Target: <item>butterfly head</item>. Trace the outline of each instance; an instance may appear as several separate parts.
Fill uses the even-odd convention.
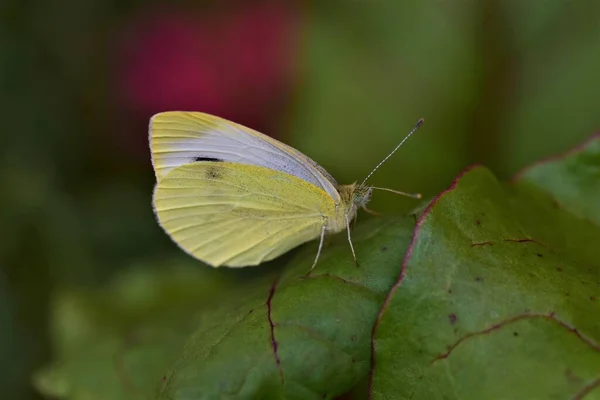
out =
[[[365,208],[371,197],[372,187],[354,184],[344,185],[337,187],[342,200],[341,204],[343,204],[345,209],[344,213],[353,218],[356,212],[360,208]]]

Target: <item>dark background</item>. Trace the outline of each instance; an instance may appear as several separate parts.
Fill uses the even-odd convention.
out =
[[[210,112],[249,126],[293,145],[321,164],[343,184],[361,180],[423,116],[426,124],[373,178],[372,184],[408,191],[420,191],[429,196],[443,189],[461,169],[472,163],[484,163],[504,180],[530,162],[580,143],[600,127],[600,2],[496,0],[425,1],[357,0],[311,2],[253,1],[174,2],[106,0],[27,1],[5,0],[0,3],[0,294],[0,394],[7,399],[38,399],[29,384],[31,372],[46,363],[52,355],[48,307],[53,291],[66,286],[89,288],[106,283],[116,272],[141,266],[160,269],[167,263],[192,261],[169,240],[155,222],[150,203],[154,180],[147,144],[147,121],[154,112],[177,109]],[[370,208],[389,213],[406,212],[415,202],[378,191]]]

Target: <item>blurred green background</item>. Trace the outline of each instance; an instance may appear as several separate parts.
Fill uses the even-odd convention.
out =
[[[424,0],[356,0],[309,2],[257,1],[210,1],[200,2],[68,0],[62,2],[5,0],[0,5],[0,110],[2,117],[0,157],[0,237],[0,394],[7,399],[40,399],[29,383],[32,371],[47,363],[53,354],[48,330],[51,295],[65,286],[87,290],[106,283],[116,274],[137,268],[164,271],[179,265],[206,268],[181,253],[156,224],[150,203],[154,180],[147,144],[147,121],[154,112],[181,109],[213,113],[260,130],[292,145],[320,163],[342,183],[360,180],[391,150],[421,116],[427,123],[372,179],[372,184],[432,195],[443,189],[461,169],[472,163],[484,163],[503,180],[536,159],[566,150],[600,129],[600,2],[493,0],[468,1]],[[376,193],[371,209],[402,214],[416,203],[384,192]]]

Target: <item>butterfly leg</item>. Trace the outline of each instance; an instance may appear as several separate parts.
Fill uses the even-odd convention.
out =
[[[326,223],[324,223],[321,231],[320,240],[317,253],[314,261],[313,264],[310,269],[307,273],[306,276],[308,276],[313,270],[316,266],[323,246],[325,236],[326,228]]]
[[[358,267],[359,266],[355,252],[352,242],[351,237],[350,221],[348,215],[346,215],[345,219],[346,217],[348,239],[352,253],[355,265]]]

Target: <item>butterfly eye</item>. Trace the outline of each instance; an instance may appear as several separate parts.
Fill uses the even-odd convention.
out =
[[[363,207],[370,199],[372,189],[370,188],[359,187],[354,194],[353,199],[353,203],[360,207]]]

